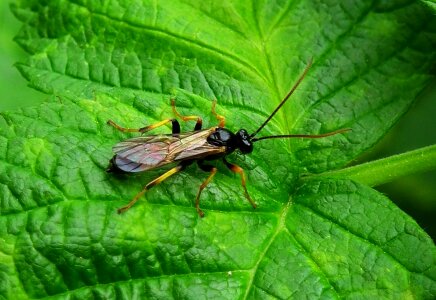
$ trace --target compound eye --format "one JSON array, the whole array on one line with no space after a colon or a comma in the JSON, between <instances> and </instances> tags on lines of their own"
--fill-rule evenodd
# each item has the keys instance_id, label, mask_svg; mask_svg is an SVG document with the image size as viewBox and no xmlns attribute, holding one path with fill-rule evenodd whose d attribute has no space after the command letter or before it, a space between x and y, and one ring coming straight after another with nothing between
<instances>
[{"instance_id":1,"label":"compound eye","mask_svg":"<svg viewBox=\"0 0 436 300\"><path fill-rule=\"evenodd\" d=\"M247 154L252 152L253 150L253 146L251 140L250 142L250 137L248 133L245 129L241 129L236 133L237 139L238 147L243 154Z\"/></svg>"},{"instance_id":2,"label":"compound eye","mask_svg":"<svg viewBox=\"0 0 436 300\"><path fill-rule=\"evenodd\" d=\"M242 142L239 148L242 153L245 154L251 153L253 150L253 145L250 141L246 140L242 140Z\"/></svg>"},{"instance_id":3,"label":"compound eye","mask_svg":"<svg viewBox=\"0 0 436 300\"><path fill-rule=\"evenodd\" d=\"M249 135L247 131L244 129L242 129L237 132L237 133L242 139L243 140L247 140L249 139Z\"/></svg>"}]
</instances>

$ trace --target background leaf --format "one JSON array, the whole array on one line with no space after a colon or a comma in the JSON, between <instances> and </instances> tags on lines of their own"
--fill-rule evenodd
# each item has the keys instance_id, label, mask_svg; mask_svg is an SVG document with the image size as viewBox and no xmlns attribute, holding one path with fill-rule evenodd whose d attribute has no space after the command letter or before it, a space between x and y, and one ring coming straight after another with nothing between
<instances>
[{"instance_id":1,"label":"background leaf","mask_svg":"<svg viewBox=\"0 0 436 300\"><path fill-rule=\"evenodd\" d=\"M13 10L24 25L16 40L31 55L18 68L35 88L56 96L49 103L2 115L0 136L1 178L2 187L0 236L3 240L0 276L5 279L0 287L1 296L57 297L130 297L226 298L307 295L333 297L375 296L431 298L435 295L434 245L425 233L408 217L372 189L347 181L311 182L297 190L297 180L302 172L320 172L343 166L378 141L405 111L429 79L428 72L435 57L434 18L424 5L416 2L362 3L311 2L267 3L225 2L212 5L201 2L145 3L132 1L104 3L97 1L20 1ZM299 75L311 56L316 60L312 70L292 100L261 134L298 133L320 133L346 127L354 129L351 133L315 141L267 141L260 143L251 156L235 156L231 159L247 169L250 192L260 207L255 213L245 201L237 179L219 165L220 172L202 196L202 204L207 218L199 219L191 205L198 187L205 177L193 167L162 184L125 215L117 216L114 210L128 201L144 183L162 173L158 170L130 178L117 178L104 173L114 143L127 137L104 125L109 118L132 128L155 122L171 115L169 99L174 88L179 88L177 102L180 112L205 116L205 124L216 124L209 112L211 99L218 98L218 112L226 116L230 130L246 127L251 131L266 118Z\"/></svg>"},{"instance_id":2,"label":"background leaf","mask_svg":"<svg viewBox=\"0 0 436 300\"><path fill-rule=\"evenodd\" d=\"M433 0L423 0L423 4L424 3L426 4L434 10L436 10L436 2Z\"/></svg>"},{"instance_id":3,"label":"background leaf","mask_svg":"<svg viewBox=\"0 0 436 300\"><path fill-rule=\"evenodd\" d=\"M0 28L2 28L0 35L0 67L2 71L0 74L0 95L2 95L2 99L0 102L0 111L12 109L29 105L34 105L42 101L47 96L31 88L26 88L27 81L21 76L17 69L13 66L16 61L25 59L26 53L12 40L18 30L20 24L10 11L10 3L3 1L0 4Z\"/></svg>"}]
</instances>

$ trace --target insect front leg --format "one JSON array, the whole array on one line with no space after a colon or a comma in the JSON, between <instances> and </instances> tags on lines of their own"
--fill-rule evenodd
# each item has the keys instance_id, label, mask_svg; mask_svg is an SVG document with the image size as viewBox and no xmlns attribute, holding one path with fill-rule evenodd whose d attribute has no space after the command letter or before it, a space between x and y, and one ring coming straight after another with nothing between
<instances>
[{"instance_id":1,"label":"insect front leg","mask_svg":"<svg viewBox=\"0 0 436 300\"><path fill-rule=\"evenodd\" d=\"M198 116L193 115L189 116L184 116L179 113L176 109L175 104L175 99L173 98L172 97L171 102L172 108L175 115L184 121L196 120L196 125L195 123L194 131L196 131L201 130L202 126L202 119Z\"/></svg>"},{"instance_id":2,"label":"insect front leg","mask_svg":"<svg viewBox=\"0 0 436 300\"><path fill-rule=\"evenodd\" d=\"M197 194L195 202L195 207L200 217L204 217L204 213L200 208L200 197L201 193L203 190L210 182L213 178L217 171L217 168L213 166L204 164L204 161L200 160L197 163L201 170L205 171L206 172L210 172L209 176L207 178L201 185Z\"/></svg>"},{"instance_id":3,"label":"insect front leg","mask_svg":"<svg viewBox=\"0 0 436 300\"><path fill-rule=\"evenodd\" d=\"M212 113L216 118L219 122L218 127L223 128L224 128L225 124L225 117L216 113L216 100L213 100L212 105Z\"/></svg>"},{"instance_id":4,"label":"insect front leg","mask_svg":"<svg viewBox=\"0 0 436 300\"><path fill-rule=\"evenodd\" d=\"M230 163L224 158L223 157L223 161L225 164L232 172L237 173L241 176L241 182L244 189L244 192L245 196L252 206L254 208L256 208L257 207L255 203L251 198L248 193L246 186L246 179L245 174L243 169L235 164Z\"/></svg>"},{"instance_id":5,"label":"insect front leg","mask_svg":"<svg viewBox=\"0 0 436 300\"><path fill-rule=\"evenodd\" d=\"M135 196L126 206L122 207L117 210L119 214L125 212L137 202L141 196L142 196L149 190L156 185L160 183L172 175L173 175L183 170L187 165L188 164L181 164L169 170L165 173L150 182L137 194Z\"/></svg>"}]
</instances>

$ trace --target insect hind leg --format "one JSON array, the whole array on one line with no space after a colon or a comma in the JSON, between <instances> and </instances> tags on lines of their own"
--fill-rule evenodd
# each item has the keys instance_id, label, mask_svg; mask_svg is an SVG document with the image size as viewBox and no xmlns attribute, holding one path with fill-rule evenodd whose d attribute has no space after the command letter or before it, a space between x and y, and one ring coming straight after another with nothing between
<instances>
[{"instance_id":1,"label":"insect hind leg","mask_svg":"<svg viewBox=\"0 0 436 300\"><path fill-rule=\"evenodd\" d=\"M229 162L224 158L223 157L223 161L228 168L233 172L239 174L241 177L241 183L244 189L244 194L247 200L249 201L253 208L255 208L257 207L255 203L251 198L248 192L246 185L246 179L244 171L242 168L235 164L233 164Z\"/></svg>"},{"instance_id":2,"label":"insect hind leg","mask_svg":"<svg viewBox=\"0 0 436 300\"><path fill-rule=\"evenodd\" d=\"M181 164L169 170L160 176L156 178L150 182L137 194L134 197L127 205L120 208L116 211L120 214L123 213L133 206L139 199L141 197L149 190L153 187L157 185L169 177L183 170L187 165L188 164Z\"/></svg>"},{"instance_id":3,"label":"insect hind leg","mask_svg":"<svg viewBox=\"0 0 436 300\"><path fill-rule=\"evenodd\" d=\"M161 121L151 125L139 128L128 128L122 127L113 121L108 119L107 124L122 132L138 132L143 133L151 130L164 125L170 122L172 123L172 134L176 134L180 133L180 126L179 122L175 119L165 119Z\"/></svg>"},{"instance_id":4,"label":"insect hind leg","mask_svg":"<svg viewBox=\"0 0 436 300\"><path fill-rule=\"evenodd\" d=\"M143 133L154 129L164 125L170 122L172 123L172 134L178 134L181 132L179 123L176 119L172 118L168 118L154 124L147 126L139 128L129 128L123 127L111 120L107 120L107 124L122 132L138 132ZM184 121L196 120L196 124L193 131L201 130L202 126L202 120L200 117L192 115L190 116L184 116L179 113L176 109L175 104L175 99L171 99L171 104L174 114L178 117Z\"/></svg>"},{"instance_id":5,"label":"insect hind leg","mask_svg":"<svg viewBox=\"0 0 436 300\"><path fill-rule=\"evenodd\" d=\"M201 185L198 191L195 202L195 207L200 217L204 217L204 213L200 208L200 197L203 190L210 182L213 178L217 171L217 168L213 166L204 164L205 163L201 160L200 159L197 163L201 170L205 171L206 172L210 172L209 176L206 179Z\"/></svg>"}]
</instances>

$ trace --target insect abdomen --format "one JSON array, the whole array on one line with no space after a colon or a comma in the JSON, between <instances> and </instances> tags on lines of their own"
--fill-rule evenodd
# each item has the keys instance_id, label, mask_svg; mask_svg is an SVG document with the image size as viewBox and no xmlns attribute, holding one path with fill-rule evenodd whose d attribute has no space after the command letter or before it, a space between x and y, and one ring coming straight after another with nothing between
<instances>
[{"instance_id":1,"label":"insect abdomen","mask_svg":"<svg viewBox=\"0 0 436 300\"><path fill-rule=\"evenodd\" d=\"M125 173L131 173L142 172L150 168L146 168L146 165L138 163L133 162L127 159L123 158L118 155L114 155L109 162L109 165L105 172L112 173L122 174Z\"/></svg>"}]
</instances>

